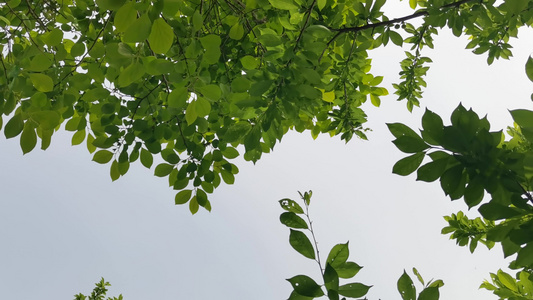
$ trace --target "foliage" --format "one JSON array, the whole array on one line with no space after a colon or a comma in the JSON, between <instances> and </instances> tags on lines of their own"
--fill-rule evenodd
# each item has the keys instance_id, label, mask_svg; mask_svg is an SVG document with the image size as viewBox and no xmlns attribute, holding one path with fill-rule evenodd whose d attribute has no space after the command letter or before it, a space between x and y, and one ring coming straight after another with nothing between
<instances>
[{"instance_id":1,"label":"foliage","mask_svg":"<svg viewBox=\"0 0 533 300\"><path fill-rule=\"evenodd\" d=\"M107 287L112 285L108 282L107 282L102 278L100 281L95 284L96 286L93 290L91 294L92 295L86 296L80 293L76 295L74 300L122 300L123 298L121 294L117 297L107 297L106 299L106 294L108 290Z\"/></svg>"},{"instance_id":2,"label":"foliage","mask_svg":"<svg viewBox=\"0 0 533 300\"><path fill-rule=\"evenodd\" d=\"M154 175L167 178L170 187L176 190L175 204L188 204L193 215L201 207L212 210L208 197L221 183L232 184L239 169L232 161L242 153L245 160L255 162L272 150L288 130L309 131L315 138L320 134L338 135L347 142L355 136L365 139L366 116L361 106L368 100L377 107L388 92L381 84L383 77L371 74L371 50L391 44L409 49L401 63L400 82L393 85L399 100L405 100L409 111L420 104L430 58L423 55L424 47L433 48L433 36L447 26L456 36L467 35L470 42L465 46L476 54L486 54L488 64L499 58L507 59L512 55L510 39L517 36L519 28L533 24L533 0L408 0L413 14L397 18L388 17L383 10L386 0L232 0L210 1L141 0L71 0L57 1L10 0L0 3L0 127L7 138L19 137L23 154L30 153L41 140L41 150L49 147L53 133L61 128L73 132L72 145L85 143L95 162L109 165L112 181L128 173L130 164L138 161L147 168L154 168ZM400 123L388 124L396 147L409 155L394 165L393 172L404 176L416 172L418 180L428 182L439 181L444 193L454 200L462 198L469 208L477 207L482 217L471 220L461 212L445 218L449 225L442 231L473 252L480 242L490 248L499 242L506 257L517 254L509 267L519 271L515 277L500 271L482 286L504 299L530 299L533 257L533 111L521 109L510 111L516 124L507 131L512 138L506 141L502 131L491 131L488 120L459 105L451 116L451 125L445 125L438 114L425 110L420 134ZM286 211L279 220L291 228L289 242L302 256L318 261L326 291L310 277L299 275L289 280L294 288L293 299L304 299L327 295L331 299L364 296L369 287L356 283L338 286L343 271L351 279L358 271L356 264L347 262L348 244L334 245L324 268L320 261L308 212L311 193L302 195L306 210L291 200L285 199L280 202ZM417 291L405 271L397 284L403 299L415 299ZM417 299L438 299L437 281L425 286ZM93 292L92 299L104 299L107 284L102 279ZM526 64L526 74L533 81L533 61L531 57ZM310 230L313 243L302 230ZM424 283L415 268L414 274Z\"/></svg>"},{"instance_id":3,"label":"foliage","mask_svg":"<svg viewBox=\"0 0 533 300\"><path fill-rule=\"evenodd\" d=\"M309 206L312 195L312 191L300 194L305 210L296 201L286 198L279 201L280 205L285 211L280 216L280 222L290 228L289 242L293 249L305 257L316 261L319 267L323 283L320 285L310 277L305 275L298 275L288 279L293 288L288 300L311 299L326 296L331 300L338 300L342 296L350 298L357 298L365 296L371 287L357 282L348 283L340 285L340 279L351 279L363 268L356 263L348 261L349 253L349 243L334 245L328 254L324 267L321 262L320 255L309 212ZM437 300L439 296L439 288L445 284L440 280L431 281L426 284L417 270L413 267L413 271L424 288L416 298L416 289L410 277L405 271L398 281L398 290L403 300ZM298 229L306 230L312 238L312 242L304 231Z\"/></svg>"},{"instance_id":4,"label":"foliage","mask_svg":"<svg viewBox=\"0 0 533 300\"><path fill-rule=\"evenodd\" d=\"M400 82L394 86L399 99L406 99L409 111L418 106L430 58L422 56L423 47L433 47L432 37L445 27L450 27L455 35L467 34L472 41L466 46L478 54L488 53L488 62L511 56L509 39L516 36L519 27L531 24L533 11L528 0L509 0L499 5L493 0L428 0L408 1L414 14L394 19L386 16L382 8L387 0L287 0L206 1L142 0L95 0L29 1L11 0L0 3L0 112L5 123L3 130L7 139L19 136L23 154L32 151L40 139L42 150L50 145L53 133L64 125L65 130L73 132L72 145L85 143L97 163L110 165L110 177L116 180L127 173L130 165L138 160L147 168L154 167L155 176L168 178L169 186L177 191L175 204L189 204L190 211L195 214L200 207L212 209L208 196L222 182L232 185L239 170L231 161L242 152L245 160L255 162L272 149L288 130L309 130L314 137L321 133L340 136L348 142L354 135L364 139L366 116L361 107L368 99L377 107L388 91L380 85L383 78L370 73L371 66L370 51L389 44L412 45L401 65ZM422 20L420 27L408 22L415 19Z\"/></svg>"},{"instance_id":5,"label":"foliage","mask_svg":"<svg viewBox=\"0 0 533 300\"><path fill-rule=\"evenodd\" d=\"M451 125L445 126L440 116L428 110L423 114L421 135L401 123L388 124L390 131L396 138L393 142L402 151L411 155L395 163L393 172L404 176L417 171L417 180L429 182L439 180L444 193L454 200L462 198L469 208L476 207L483 218L470 219L460 212L444 218L450 224L442 230L443 234L451 233L451 238L456 240L458 245L463 246L470 244L470 251L474 252L479 241L491 249L496 243L500 243L505 257L517 254L509 267L513 269L523 269L517 273L516 278L500 270L495 274L491 274L493 284L486 282L480 286L492 291L503 299L530 299L532 295L530 288L533 284L529 276L533 267L533 195L533 149L531 145L533 141L533 111L521 109L510 111L516 124L507 130L512 139L506 140L502 131L490 131L490 124L486 118L479 118L476 113L459 105L451 115ZM532 81L533 61L530 57L526 65L526 73ZM422 164L426 156L430 158L430 162Z\"/></svg>"}]
</instances>

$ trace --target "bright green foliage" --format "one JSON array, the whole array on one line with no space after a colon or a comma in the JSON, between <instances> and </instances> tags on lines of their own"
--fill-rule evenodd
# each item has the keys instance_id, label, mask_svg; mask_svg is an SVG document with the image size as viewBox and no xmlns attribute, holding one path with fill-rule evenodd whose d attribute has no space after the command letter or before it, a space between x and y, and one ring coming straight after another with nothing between
<instances>
[{"instance_id":1,"label":"bright green foliage","mask_svg":"<svg viewBox=\"0 0 533 300\"><path fill-rule=\"evenodd\" d=\"M255 162L272 149L288 130L311 131L313 138L322 133L339 136L348 142L354 135L364 139L366 116L360 106L368 100L377 107L388 91L380 85L384 77L371 74L370 50L390 44L412 46L401 63L400 81L395 87L400 100L405 98L409 110L418 105L431 59L422 55L424 47L433 48L432 36L447 25L457 36L465 33L472 38L468 46L476 53L488 53L489 64L496 58L511 56L509 38L516 36L517 28L531 23L533 13L528 0L509 1L496 5L494 0L478 1L425 0L409 1L411 7L418 10L411 15L395 19L388 18L382 10L385 0L347 0L288 1L272 0L218 1L207 5L202 1L173 1L169 0L137 1L73 0L44 2L30 1L6 1L0 5L0 114L7 116L3 133L10 139L20 135L23 154L32 151L40 138L42 150L49 146L53 134L64 122L66 130L73 132L72 145L85 144L98 163L110 163L110 176L115 180L126 174L130 164L139 158L144 167L151 168L155 156L161 156L171 167L158 167L156 175L168 178L169 185L178 192L187 189L202 197L198 204L207 209L211 208L202 193L210 194L222 183L232 184L239 169L230 161L242 153L245 160ZM406 174L419 163L421 156L418 151L394 170ZM419 27L408 22L413 19L421 19ZM189 205L196 211L197 204Z\"/></svg>"},{"instance_id":2,"label":"bright green foliage","mask_svg":"<svg viewBox=\"0 0 533 300\"><path fill-rule=\"evenodd\" d=\"M80 293L80 294L75 295L75 296L74 300L122 300L124 296L120 295L117 297L107 297L106 299L106 294L108 290L107 287L111 285L102 278L101 281L96 283L96 287L93 289L92 293L88 296L86 296Z\"/></svg>"},{"instance_id":3,"label":"bright green foliage","mask_svg":"<svg viewBox=\"0 0 533 300\"><path fill-rule=\"evenodd\" d=\"M500 297L499 299L511 299L524 300L533 299L533 281L531 278L531 272L521 271L514 277L500 270L496 274L492 273L490 274L492 283L486 281L481 284L480 288L484 288L491 291L496 295Z\"/></svg>"}]
</instances>

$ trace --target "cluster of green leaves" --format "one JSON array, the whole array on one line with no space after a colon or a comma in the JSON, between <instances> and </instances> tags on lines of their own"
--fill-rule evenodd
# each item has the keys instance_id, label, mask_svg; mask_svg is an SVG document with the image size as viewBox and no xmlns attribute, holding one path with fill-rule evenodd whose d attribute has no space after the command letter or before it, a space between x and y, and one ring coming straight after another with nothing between
<instances>
[{"instance_id":1,"label":"cluster of green leaves","mask_svg":"<svg viewBox=\"0 0 533 300\"><path fill-rule=\"evenodd\" d=\"M524 300L533 299L533 280L529 278L532 276L531 272L522 271L517 273L516 279L515 278L499 269L496 274L490 273L492 284L485 280L480 287L492 291L495 295L499 296L501 300L505 299L518 300Z\"/></svg>"},{"instance_id":2,"label":"cluster of green leaves","mask_svg":"<svg viewBox=\"0 0 533 300\"><path fill-rule=\"evenodd\" d=\"M81 293L80 293L76 295L75 296L74 300L123 300L123 296L121 294L117 297L108 297L106 298L107 291L108 291L107 287L111 286L109 282L106 282L103 278L98 282L97 282L95 287L89 296L86 296Z\"/></svg>"},{"instance_id":3,"label":"cluster of green leaves","mask_svg":"<svg viewBox=\"0 0 533 300\"><path fill-rule=\"evenodd\" d=\"M349 253L349 243L335 245L329 252L324 268L321 262L318 247L309 214L309 208L312 191L299 194L306 210L295 201L287 198L278 201L285 212L280 215L280 222L290 228L289 242L293 249L305 257L316 261L319 267L324 284L320 285L311 277L304 275L298 275L288 279L294 289L288 299L293 300L305 300L326 296L331 300L339 300L341 296L345 296L341 299L362 297L366 295L371 286L356 282L340 285L340 279L351 279L363 268L354 262L348 261ZM417 270L413 267L413 272L424 287L417 298L416 289L411 278L405 271L398 281L397 288L403 300L439 300L439 288L445 284L440 280L430 281L426 284ZM307 235L303 230L309 231ZM313 241L312 243L309 234Z\"/></svg>"},{"instance_id":4,"label":"cluster of green leaves","mask_svg":"<svg viewBox=\"0 0 533 300\"><path fill-rule=\"evenodd\" d=\"M447 26L470 35L476 52L483 52L489 42L489 57L510 57L507 41L519 27L530 23L531 9L528 1L519 0L496 6L494 1L461 0L409 1L412 8L421 8L412 15L390 20L382 10L385 0L257 0L235 1L113 0L24 1L10 0L0 4L0 116L9 117L3 129L7 139L19 136L23 154L32 151L40 138L42 150L49 146L53 133L62 126L73 133L72 145L85 143L97 163L110 164L110 176L114 181L128 172L130 164L139 160L146 168L152 168L156 160L155 175L168 178L169 186L176 190L176 204L188 204L191 212L196 213L200 207L212 209L208 197L221 183L232 184L239 169L230 161L243 153L244 160L256 162L262 154L271 151L288 130L310 131L314 138L321 133L340 136L348 142L354 135L364 139L366 116L361 107L369 98L376 107L388 91L380 86L383 77L370 74L369 51L392 42L396 45L413 44L412 51L402 63L402 82L395 86L400 99L407 99L408 108L418 105L429 59L419 54L423 46L433 47L432 37L438 29ZM407 21L421 17L424 23L416 28ZM404 39L398 31L401 27L409 36Z\"/></svg>"},{"instance_id":5,"label":"cluster of green leaves","mask_svg":"<svg viewBox=\"0 0 533 300\"><path fill-rule=\"evenodd\" d=\"M393 168L393 172L400 175L408 175L417 171L417 180L432 182L438 179L444 192L453 200L463 198L469 208L479 206L478 210L482 218L470 219L460 212L445 218L449 225L442 230L443 234L451 233L451 237L461 246L469 245L470 251L474 252L479 241L490 249L497 243L501 244L505 257L517 254L509 267L520 270L515 278L500 270L497 275L491 274L493 284L486 282L480 286L492 291L503 299L532 299L531 289L533 281L529 279L533 265L533 147L533 111L518 109L510 112L515 122L514 126L507 129L511 139L506 140L502 131L490 131L490 124L486 118L479 118L476 113L460 105L451 115L451 125L445 126L441 118L427 109L422 118L422 129L420 135L405 125L397 123L388 125L391 132L396 138L393 142L402 151L411 155L397 162ZM526 73L533 82L533 58L526 63ZM430 162L422 164L426 156L430 158Z\"/></svg>"},{"instance_id":6,"label":"cluster of green leaves","mask_svg":"<svg viewBox=\"0 0 533 300\"><path fill-rule=\"evenodd\" d=\"M279 201L280 205L285 211L280 216L280 222L290 228L289 242L293 249L305 257L316 261L320 268L324 285L320 285L310 277L305 275L298 275L288 279L294 290L289 297L290 300L301 300L318 298L327 295L328 299L333 300L339 300L340 296L351 298L358 298L366 295L371 286L356 282L340 285L340 279L349 279L355 276L362 267L354 262L348 261L349 253L348 243L335 245L329 252L326 262L325 267L323 267L320 259L318 246L316 242L311 221L309 215L309 208L312 192L310 191L300 195L304 205L305 211L296 201L286 198ZM307 230L313 239L313 244L307 235L303 230ZM305 221L301 216L307 217ZM322 286L325 288L325 293Z\"/></svg>"},{"instance_id":7,"label":"cluster of green leaves","mask_svg":"<svg viewBox=\"0 0 533 300\"><path fill-rule=\"evenodd\" d=\"M449 225L443 228L441 232L443 234L447 234L451 233L450 239L455 239L457 244L460 246L465 246L469 244L470 253L473 253L479 243L485 244L489 250L495 245L495 242L487 239L486 235L488 231L494 227L494 221L483 219L479 217L470 220L461 210L457 214L453 214L450 216L445 216L444 218L448 223Z\"/></svg>"},{"instance_id":8,"label":"cluster of green leaves","mask_svg":"<svg viewBox=\"0 0 533 300\"><path fill-rule=\"evenodd\" d=\"M486 193L492 197L478 208L480 213L488 222L484 222L480 219L465 222L462 214L448 219L450 225L444 232L454 232L453 236L461 246L468 242L467 235L471 238L471 250L475 249L478 240L482 240L489 246L494 242L501 242L505 256L519 253L513 267L528 267L533 265L533 258L530 253L533 246L529 225L532 221L533 209L531 196L533 172L531 161L533 153L520 151L521 148L512 148L516 143L505 142L502 132L489 132L490 125L486 118L481 119L471 110L467 110L461 105L452 113L450 126L444 126L440 117L428 109L421 120L423 129L419 135L403 124L389 124L389 129L396 138L393 142L401 151L413 154L397 162L392 171L405 176L417 170L417 180L431 182L439 179L442 189L452 200L463 198L469 208L481 205ZM515 110L510 112L525 138L532 141L533 136L528 136L528 128L533 128L533 112L524 110ZM425 156L431 158L430 162L421 166ZM489 221L505 220L496 225ZM468 228L465 235L461 223Z\"/></svg>"},{"instance_id":9,"label":"cluster of green leaves","mask_svg":"<svg viewBox=\"0 0 533 300\"><path fill-rule=\"evenodd\" d=\"M444 284L442 280L431 280L426 283L416 268L413 268L413 272L423 287L423 290L417 296L416 292L416 288L410 276L404 271L397 283L397 287L400 294L403 300L438 300L440 296L439 288L443 286Z\"/></svg>"}]
</instances>

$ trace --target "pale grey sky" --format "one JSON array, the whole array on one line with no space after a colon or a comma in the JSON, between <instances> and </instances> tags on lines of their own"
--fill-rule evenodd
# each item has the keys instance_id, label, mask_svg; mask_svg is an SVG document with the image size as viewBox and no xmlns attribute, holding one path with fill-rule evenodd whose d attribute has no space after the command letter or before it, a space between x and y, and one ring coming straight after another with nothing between
<instances>
[{"instance_id":1,"label":"pale grey sky","mask_svg":"<svg viewBox=\"0 0 533 300\"><path fill-rule=\"evenodd\" d=\"M187 207L173 205L174 191L167 187L166 179L156 178L139 164L134 164L126 176L112 183L109 177L109 166L94 164L84 146L70 147L70 133L57 132L48 151L35 150L23 157L17 139L0 139L0 186L2 190L0 206L0 290L4 299L72 299L77 292L88 293L102 276L112 284L110 295L124 294L126 300L157 299L286 299L292 289L286 279L298 274L312 275L318 280L318 268L314 262L297 254L288 243L289 229L279 223L280 208L277 201L285 197L297 198L297 191L314 190L311 213L323 259L334 244L350 241L351 260L365 267L353 280L372 286L367 298L374 300L400 299L395 283L403 270L417 267L425 279L440 278L446 283L441 290L441 300L469 299L474 300L497 299L477 289L487 274L507 265L498 246L489 252L481 244L474 255L439 233L446 224L442 217L466 208L462 200L453 202L445 197L438 183L429 184L415 181L415 176L401 177L391 173L392 165L404 155L395 148L384 122L403 122L418 128L424 107L408 113L403 102L397 102L394 96L383 97L381 108L364 105L369 117L370 141L353 140L346 145L337 138L322 136L313 142L309 133L287 135L271 154L266 154L256 165L237 159L240 171L233 186L222 186L211 197L213 213L201 212L191 217ZM530 99L533 85L525 76L524 65L531 50L532 32L513 43L515 57L510 61L497 61L488 68L485 56L477 56L464 49L466 41L444 33L435 38L437 51L426 52L433 60L422 105L440 114L446 122L451 112L460 102L482 115L487 113L496 131L512 123L507 109L520 108L533 109ZM388 47L371 53L374 65L373 74L386 76L385 83L397 82L398 63L403 57L403 49Z\"/></svg>"}]
</instances>

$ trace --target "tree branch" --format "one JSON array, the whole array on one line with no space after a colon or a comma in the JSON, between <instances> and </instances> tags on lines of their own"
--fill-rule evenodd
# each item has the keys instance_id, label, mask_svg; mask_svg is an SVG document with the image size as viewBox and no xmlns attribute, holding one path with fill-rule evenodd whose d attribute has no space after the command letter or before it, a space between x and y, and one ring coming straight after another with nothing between
<instances>
[{"instance_id":1,"label":"tree branch","mask_svg":"<svg viewBox=\"0 0 533 300\"><path fill-rule=\"evenodd\" d=\"M361 31L367 29L371 29L379 27L387 27L396 24L405 22L405 21L425 16L429 15L429 12L425 10L420 10L410 15L390 20L381 22L363 25L364 26L349 27L337 29L333 28L328 28L332 31L335 31L343 33L346 32L356 32ZM445 5L440 8L442 10L455 7L458 7L463 4L470 2L479 1L477 0L461 0L456 2Z\"/></svg>"}]
</instances>

